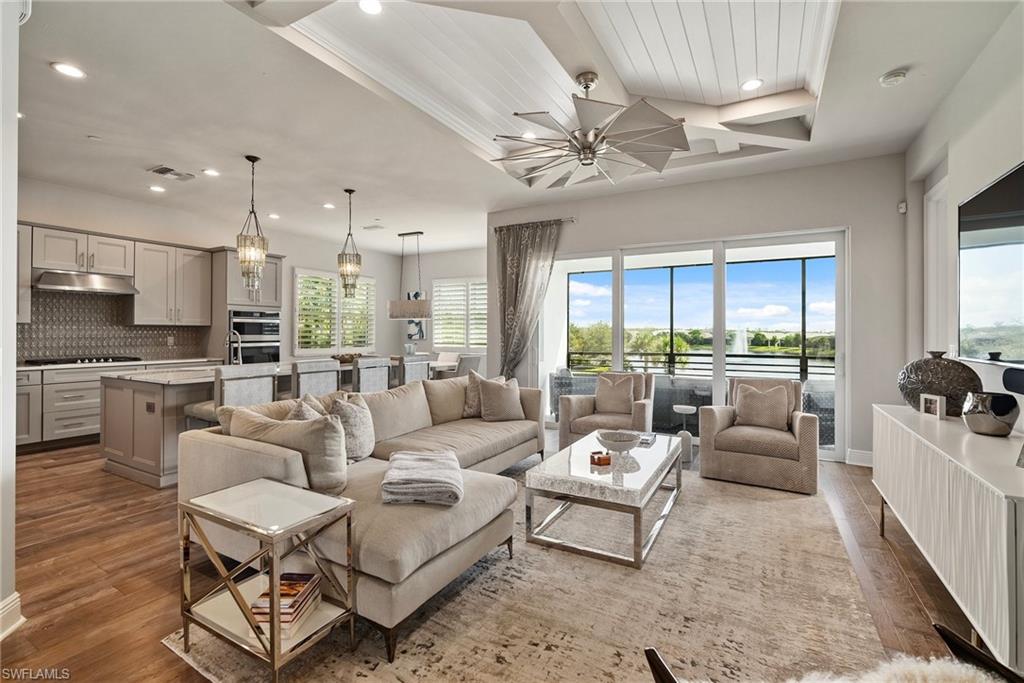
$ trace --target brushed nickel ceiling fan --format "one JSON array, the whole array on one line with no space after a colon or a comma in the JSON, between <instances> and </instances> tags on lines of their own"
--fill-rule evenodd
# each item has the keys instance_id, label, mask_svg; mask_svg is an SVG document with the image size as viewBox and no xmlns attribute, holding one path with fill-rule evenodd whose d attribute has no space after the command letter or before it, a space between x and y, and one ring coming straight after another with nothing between
<instances>
[{"instance_id":1,"label":"brushed nickel ceiling fan","mask_svg":"<svg viewBox=\"0 0 1024 683\"><path fill-rule=\"evenodd\" d=\"M513 112L517 117L558 134L555 138L524 135L497 135L494 139L531 145L492 161L504 163L517 178L532 186L542 178L546 187L565 187L600 175L613 184L641 169L648 168L659 173L663 172L674 152L690 150L682 119L675 119L642 99L628 106L589 99L589 93L597 84L599 75L589 70L578 75L575 82L584 90L584 97L573 94L572 98L578 125L571 130L562 125L550 112Z\"/></svg>"}]
</instances>

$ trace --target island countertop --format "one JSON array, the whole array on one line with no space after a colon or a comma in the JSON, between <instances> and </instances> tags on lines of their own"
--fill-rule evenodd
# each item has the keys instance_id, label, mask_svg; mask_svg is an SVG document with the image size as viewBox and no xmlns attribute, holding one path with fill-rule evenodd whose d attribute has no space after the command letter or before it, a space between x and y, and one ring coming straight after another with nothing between
<instances>
[{"instance_id":1,"label":"island countertop","mask_svg":"<svg viewBox=\"0 0 1024 683\"><path fill-rule=\"evenodd\" d=\"M160 385L171 386L213 383L215 376L215 368L211 367L199 368L161 369L153 370L118 372L116 368L102 374L100 379L114 379ZM277 373L278 377L291 375L291 363L283 363L278 365ZM353 368L352 364L341 364L340 370L349 371Z\"/></svg>"}]
</instances>

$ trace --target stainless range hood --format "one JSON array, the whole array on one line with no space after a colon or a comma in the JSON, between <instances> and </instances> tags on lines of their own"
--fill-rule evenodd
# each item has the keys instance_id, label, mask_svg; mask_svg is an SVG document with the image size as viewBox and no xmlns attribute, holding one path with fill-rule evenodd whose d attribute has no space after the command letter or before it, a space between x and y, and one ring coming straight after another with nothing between
<instances>
[{"instance_id":1,"label":"stainless range hood","mask_svg":"<svg viewBox=\"0 0 1024 683\"><path fill-rule=\"evenodd\" d=\"M35 270L33 274L33 288L40 290L91 293L111 295L134 295L139 293L132 283L132 278L127 277L90 273L43 270Z\"/></svg>"}]
</instances>

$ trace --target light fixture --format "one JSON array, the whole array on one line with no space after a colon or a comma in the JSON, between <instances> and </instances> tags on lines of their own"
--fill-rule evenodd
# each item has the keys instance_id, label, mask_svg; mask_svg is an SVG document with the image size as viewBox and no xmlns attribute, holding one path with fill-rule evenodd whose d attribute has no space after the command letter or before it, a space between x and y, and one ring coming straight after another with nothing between
<instances>
[{"instance_id":1,"label":"light fixture","mask_svg":"<svg viewBox=\"0 0 1024 683\"><path fill-rule=\"evenodd\" d=\"M344 189L348 196L349 210L348 233L341 251L337 255L337 264L339 276L341 280L344 297L350 298L355 296L358 277L361 271L361 256L358 252L352 233L352 197L355 192L355 189Z\"/></svg>"},{"instance_id":2,"label":"light fixture","mask_svg":"<svg viewBox=\"0 0 1024 683\"><path fill-rule=\"evenodd\" d=\"M25 115L20 112L17 112L17 118L19 119L23 119Z\"/></svg>"},{"instance_id":3,"label":"light fixture","mask_svg":"<svg viewBox=\"0 0 1024 683\"><path fill-rule=\"evenodd\" d=\"M334 204L332 203L324 203L322 208L330 210L336 208Z\"/></svg>"},{"instance_id":4,"label":"light fixture","mask_svg":"<svg viewBox=\"0 0 1024 683\"><path fill-rule=\"evenodd\" d=\"M531 131L527 131L523 133L522 137L526 139L532 140L537 138L535 137L537 137L535 133Z\"/></svg>"},{"instance_id":5,"label":"light fixture","mask_svg":"<svg viewBox=\"0 0 1024 683\"><path fill-rule=\"evenodd\" d=\"M216 170L211 168L206 168L201 171L206 175L212 177L216 177L221 174Z\"/></svg>"},{"instance_id":6,"label":"light fixture","mask_svg":"<svg viewBox=\"0 0 1024 683\"><path fill-rule=\"evenodd\" d=\"M157 193L161 193L165 192L165 190L162 186L152 185L148 188L153 192Z\"/></svg>"},{"instance_id":7,"label":"light fixture","mask_svg":"<svg viewBox=\"0 0 1024 683\"><path fill-rule=\"evenodd\" d=\"M885 73L879 78L879 82L882 87L894 87L902 83L906 78L908 73L907 69L902 68L898 68Z\"/></svg>"},{"instance_id":8,"label":"light fixture","mask_svg":"<svg viewBox=\"0 0 1024 683\"><path fill-rule=\"evenodd\" d=\"M431 305L422 289L422 275L421 271L419 238L423 235L422 230L398 234L402 239L402 257L400 269L400 276L399 299L387 301L387 310L389 319L396 320L429 320L432 316ZM418 289L414 292L405 293L404 288L404 268L405 238L416 236L416 244Z\"/></svg>"},{"instance_id":9,"label":"light fixture","mask_svg":"<svg viewBox=\"0 0 1024 683\"><path fill-rule=\"evenodd\" d=\"M359 0L359 8L365 13L372 15L376 15L382 13L382 6L380 0Z\"/></svg>"},{"instance_id":10,"label":"light fixture","mask_svg":"<svg viewBox=\"0 0 1024 683\"><path fill-rule=\"evenodd\" d=\"M761 87L764 83L763 79L756 78L748 80L741 84L741 89L745 91L752 91L756 90Z\"/></svg>"},{"instance_id":11,"label":"light fixture","mask_svg":"<svg viewBox=\"0 0 1024 683\"><path fill-rule=\"evenodd\" d=\"M251 163L251 193L250 208L241 231L236 238L237 251L244 288L255 292L260 288L262 273L266 260L269 244L268 240L263 234L255 208L254 198L255 164L261 159L253 155L246 155L245 159Z\"/></svg>"},{"instance_id":12,"label":"light fixture","mask_svg":"<svg viewBox=\"0 0 1024 683\"><path fill-rule=\"evenodd\" d=\"M63 62L52 62L50 65L52 69L65 76L76 79L84 78L87 74L80 68L71 64Z\"/></svg>"},{"instance_id":13,"label":"light fixture","mask_svg":"<svg viewBox=\"0 0 1024 683\"><path fill-rule=\"evenodd\" d=\"M273 213L269 213L268 216L271 219L276 220L280 218L279 214Z\"/></svg>"}]
</instances>

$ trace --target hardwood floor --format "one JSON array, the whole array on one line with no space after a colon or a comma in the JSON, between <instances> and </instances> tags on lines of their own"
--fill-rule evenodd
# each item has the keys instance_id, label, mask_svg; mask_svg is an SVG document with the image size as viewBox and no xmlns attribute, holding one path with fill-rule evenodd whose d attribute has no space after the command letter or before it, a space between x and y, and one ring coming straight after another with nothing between
<instances>
[{"instance_id":1,"label":"hardwood floor","mask_svg":"<svg viewBox=\"0 0 1024 683\"><path fill-rule=\"evenodd\" d=\"M74 681L200 681L205 680L159 643L163 637L179 627L175 488L158 491L104 472L96 444L64 450L17 457L17 582L27 623L1 643L0 658L4 667L67 667ZM868 469L833 463L822 463L821 491L832 510L884 646L891 653L903 652L923 656L949 654L930 624L938 619L965 636L970 630L965 618L894 517L887 516L885 539L877 531L878 500Z\"/></svg>"}]
</instances>

